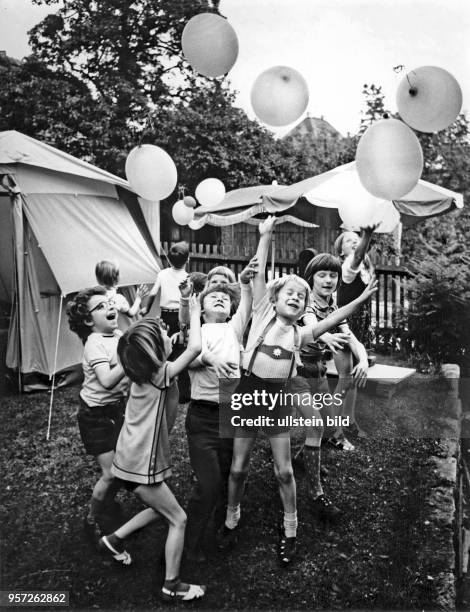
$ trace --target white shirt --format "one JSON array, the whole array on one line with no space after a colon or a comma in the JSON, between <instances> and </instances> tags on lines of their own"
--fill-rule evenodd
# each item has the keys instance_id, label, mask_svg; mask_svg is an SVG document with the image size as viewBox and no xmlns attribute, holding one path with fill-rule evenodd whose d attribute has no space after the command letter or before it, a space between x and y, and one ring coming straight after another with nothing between
<instances>
[{"instance_id":1,"label":"white shirt","mask_svg":"<svg viewBox=\"0 0 470 612\"><path fill-rule=\"evenodd\" d=\"M179 286L188 276L186 269L180 269L178 270L170 267L159 271L157 282L159 283L160 291L160 308L178 310L180 302L180 293Z\"/></svg>"}]
</instances>

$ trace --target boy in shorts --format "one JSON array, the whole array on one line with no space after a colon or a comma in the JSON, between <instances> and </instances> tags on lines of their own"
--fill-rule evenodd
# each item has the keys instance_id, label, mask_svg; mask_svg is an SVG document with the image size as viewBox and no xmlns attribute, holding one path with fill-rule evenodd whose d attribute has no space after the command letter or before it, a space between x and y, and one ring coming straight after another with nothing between
<instances>
[{"instance_id":1,"label":"boy in shorts","mask_svg":"<svg viewBox=\"0 0 470 612\"><path fill-rule=\"evenodd\" d=\"M128 385L123 369L117 359L117 345L121 333L118 329L118 312L113 300L108 299L105 287L98 286L81 290L67 305L67 313L70 329L78 335L84 344L83 365L84 380L79 398L80 406L77 416L81 437L87 453L95 457L101 471L101 476L94 486L89 508L85 521L85 531L95 541L99 540L103 530L109 530L107 520L115 507L114 497L118 488L111 470L116 444L123 422Z\"/></svg>"}]
</instances>

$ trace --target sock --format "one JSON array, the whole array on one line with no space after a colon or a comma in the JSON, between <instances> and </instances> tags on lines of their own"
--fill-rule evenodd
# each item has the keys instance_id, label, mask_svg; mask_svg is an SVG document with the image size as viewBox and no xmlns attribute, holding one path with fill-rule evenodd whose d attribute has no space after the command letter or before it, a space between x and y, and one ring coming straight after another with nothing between
<instances>
[{"instance_id":1,"label":"sock","mask_svg":"<svg viewBox=\"0 0 470 612\"><path fill-rule=\"evenodd\" d=\"M293 513L284 512L283 526L284 526L285 535L287 538L296 537L297 528L298 524L297 515L297 511L291 512Z\"/></svg>"},{"instance_id":2,"label":"sock","mask_svg":"<svg viewBox=\"0 0 470 612\"><path fill-rule=\"evenodd\" d=\"M104 509L104 500L100 500L92 496L90 502L89 510L87 518L87 522L91 523L95 522Z\"/></svg>"},{"instance_id":3,"label":"sock","mask_svg":"<svg viewBox=\"0 0 470 612\"><path fill-rule=\"evenodd\" d=\"M307 474L307 489L309 498L316 499L323 494L323 489L322 489L320 473L321 459L321 448L307 445L305 445L303 454L305 467Z\"/></svg>"},{"instance_id":4,"label":"sock","mask_svg":"<svg viewBox=\"0 0 470 612\"><path fill-rule=\"evenodd\" d=\"M228 529L233 529L237 527L240 519L241 514L240 503L236 506L227 506L225 525Z\"/></svg>"}]
</instances>

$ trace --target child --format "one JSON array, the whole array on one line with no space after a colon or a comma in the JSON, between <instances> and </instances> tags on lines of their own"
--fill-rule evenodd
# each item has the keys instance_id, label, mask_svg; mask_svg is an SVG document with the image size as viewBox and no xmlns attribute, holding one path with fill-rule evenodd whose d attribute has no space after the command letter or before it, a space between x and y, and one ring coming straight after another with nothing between
<instances>
[{"instance_id":1,"label":"child","mask_svg":"<svg viewBox=\"0 0 470 612\"><path fill-rule=\"evenodd\" d=\"M299 329L296 324L308 304L309 288L306 282L294 274L274 280L267 288L264 275L269 246L275 221L275 217L269 217L259 225L260 239L257 254L259 268L253 282L253 321L243 359L244 375L240 384L240 391L256 397L264 393L279 394L285 386L287 380L296 375L296 368L299 363L299 348L322 334L338 323L374 291L376 286L371 285L364 294L350 305L332 314L327 319L315 325ZM291 562L295 553L297 524L296 499L296 487L291 464L289 427L265 428L270 442L274 463L274 470L279 483L279 489L284 511L284 517L278 551L280 563L286 565ZM240 518L240 505L248 472L250 456L257 434L257 427L238 428L234 443L234 451L230 474L227 512L221 545L227 548L233 546L237 539L237 529ZM280 414L279 402L269 414L275 421Z\"/></svg>"},{"instance_id":2,"label":"child","mask_svg":"<svg viewBox=\"0 0 470 612\"><path fill-rule=\"evenodd\" d=\"M131 326L119 340L118 355L126 373L132 382L124 423L117 445L112 471L129 490L133 491L147 507L110 535L103 536L100 541L101 549L112 555L114 559L126 565L131 563L131 557L124 548L123 540L135 531L147 525L161 515L168 521L169 526L165 549L166 574L161 593L163 599L169 601L188 601L204 597L205 587L183 583L179 578L179 571L184 539L186 515L165 481L171 474L167 420L167 411L172 410L177 399L173 392L173 378L201 352L200 309L195 299L192 304L191 327L187 349L173 362L166 361L171 351L170 339L157 320L144 319Z\"/></svg>"},{"instance_id":3,"label":"child","mask_svg":"<svg viewBox=\"0 0 470 612\"><path fill-rule=\"evenodd\" d=\"M101 536L101 532L112 505L118 487L111 472L111 467L117 440L123 423L126 396L128 387L124 372L117 360L117 345L121 333L117 328L118 313L113 301L106 297L106 288L98 286L80 291L67 306L67 313L70 329L78 335L84 344L83 367L84 379L79 398L80 406L77 416L81 437L87 453L95 457L101 470L101 475L94 487L88 513L85 519L85 528L89 536L97 541Z\"/></svg>"},{"instance_id":4,"label":"child","mask_svg":"<svg viewBox=\"0 0 470 612\"><path fill-rule=\"evenodd\" d=\"M328 386L325 375L326 371L325 363L328 350L333 352L335 359L347 359L351 353L356 357L358 362L351 374L356 384L365 384L368 369L367 354L364 347L350 331L344 319L337 325L339 333L325 333L318 340L310 342L301 352L302 365L301 376L296 379L290 391L298 393L328 393ZM309 306L302 318L303 324L308 325L323 321L338 309L333 298L341 271L341 263L337 258L327 253L316 255L307 265L304 276L312 289ZM320 479L321 445L323 427L317 427L309 430L303 447L295 459L302 457L308 480L308 492L311 510L317 518L324 520L336 520L340 512L323 492ZM333 397L341 397L343 404L346 391L345 378L339 378ZM334 446L350 444L339 429L331 440ZM304 403L297 406L297 410L306 418L312 418L312 409ZM327 415L336 416L338 409L331 412L325 407L320 415L315 413L315 417L325 419Z\"/></svg>"},{"instance_id":5,"label":"child","mask_svg":"<svg viewBox=\"0 0 470 612\"><path fill-rule=\"evenodd\" d=\"M180 242L173 245L170 249L168 255L168 259L170 263L170 267L160 271L154 285L149 294L147 305L141 309L141 314L145 315L149 313L156 297L159 293L159 306L161 313L161 318L168 327L168 334L171 336L179 331L178 316L180 297L179 285L187 279L186 265L189 259L189 245L185 242Z\"/></svg>"},{"instance_id":6,"label":"child","mask_svg":"<svg viewBox=\"0 0 470 612\"><path fill-rule=\"evenodd\" d=\"M210 270L207 276L207 284L233 284L237 283L235 275L228 267L222 266L216 266Z\"/></svg>"},{"instance_id":7,"label":"child","mask_svg":"<svg viewBox=\"0 0 470 612\"><path fill-rule=\"evenodd\" d=\"M241 289L241 302L237 291L235 296L232 284L209 284L200 295L204 323L201 328L202 344L202 354L190 365L191 389L191 399L186 420L191 465L197 480L197 486L188 505L188 524L186 544L188 559L200 562L205 560L202 545L204 534L212 514L215 510L214 524L217 530L223 523L225 514L227 481L232 459L233 439L221 437L219 429L219 379L240 378L240 348L245 328L251 313L252 295L250 281L257 269L256 259L252 259L240 275ZM230 320L234 299L241 303ZM228 391L227 386L228 380L224 380L224 396Z\"/></svg>"},{"instance_id":8,"label":"child","mask_svg":"<svg viewBox=\"0 0 470 612\"><path fill-rule=\"evenodd\" d=\"M120 313L125 314L129 317L133 317L138 313L141 303L142 298L148 293L148 287L144 284L139 286L134 303L131 307L127 300L123 295L118 293L116 288L119 282L119 266L113 262L104 260L97 263L95 269L95 274L98 284L106 289L106 294L108 298L114 300L116 308Z\"/></svg>"}]
</instances>

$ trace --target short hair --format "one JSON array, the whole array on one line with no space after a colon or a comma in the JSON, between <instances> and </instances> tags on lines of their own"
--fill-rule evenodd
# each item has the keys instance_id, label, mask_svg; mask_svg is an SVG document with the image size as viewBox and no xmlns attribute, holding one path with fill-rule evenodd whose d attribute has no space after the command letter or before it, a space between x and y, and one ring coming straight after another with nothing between
<instances>
[{"instance_id":1,"label":"short hair","mask_svg":"<svg viewBox=\"0 0 470 612\"><path fill-rule=\"evenodd\" d=\"M177 268L181 268L185 265L189 258L189 246L187 242L181 241L182 242L175 243L170 249L168 253L168 259L171 265Z\"/></svg>"},{"instance_id":2,"label":"short hair","mask_svg":"<svg viewBox=\"0 0 470 612\"><path fill-rule=\"evenodd\" d=\"M144 318L131 325L120 338L118 344L117 351L119 359L126 374L131 381L140 384L150 381L152 377L161 367L166 360L164 331L157 320L148 318Z\"/></svg>"},{"instance_id":3,"label":"short hair","mask_svg":"<svg viewBox=\"0 0 470 612\"><path fill-rule=\"evenodd\" d=\"M342 268L340 259L337 257L328 253L320 253L313 258L308 264L304 273L304 277L311 288L313 285L313 278L315 274L320 271L329 271L337 273L339 278L341 278Z\"/></svg>"},{"instance_id":4,"label":"short hair","mask_svg":"<svg viewBox=\"0 0 470 612\"><path fill-rule=\"evenodd\" d=\"M202 292L200 293L199 297L202 310L204 300L209 294L217 292L221 292L227 294L230 298L231 304L230 313L231 317L235 312L238 307L240 300L240 286L236 283L231 283L229 284L220 284L206 285Z\"/></svg>"},{"instance_id":5,"label":"short hair","mask_svg":"<svg viewBox=\"0 0 470 612\"><path fill-rule=\"evenodd\" d=\"M317 251L313 248L309 248L300 252L298 259L298 274L304 279L304 273L307 266L310 261L317 255Z\"/></svg>"},{"instance_id":6,"label":"short hair","mask_svg":"<svg viewBox=\"0 0 470 612\"><path fill-rule=\"evenodd\" d=\"M97 295L106 296L106 289L102 286L94 286L96 287L86 288L80 291L67 303L66 312L70 329L77 334L84 344L89 336L92 332L92 328L89 324L92 320L91 316L89 312L88 303L91 297Z\"/></svg>"},{"instance_id":7,"label":"short hair","mask_svg":"<svg viewBox=\"0 0 470 612\"><path fill-rule=\"evenodd\" d=\"M205 286L207 281L208 275L204 273L196 271L192 271L194 272L189 273L189 278L192 285L194 293L197 295L203 290Z\"/></svg>"},{"instance_id":8,"label":"short hair","mask_svg":"<svg viewBox=\"0 0 470 612\"><path fill-rule=\"evenodd\" d=\"M216 275L220 275L226 277L229 283L236 283L237 281L236 277L233 271L229 268L225 266L216 266L209 271L207 277L207 282L209 282L212 277Z\"/></svg>"},{"instance_id":9,"label":"short hair","mask_svg":"<svg viewBox=\"0 0 470 612\"><path fill-rule=\"evenodd\" d=\"M267 285L268 294L271 301L275 302L281 289L289 282L294 282L300 285L305 289L306 293L304 309L306 308L309 303L310 290L309 286L305 280L299 276L295 274L291 274L287 275L284 275L281 277L270 281Z\"/></svg>"},{"instance_id":10,"label":"short hair","mask_svg":"<svg viewBox=\"0 0 470 612\"><path fill-rule=\"evenodd\" d=\"M119 279L119 267L117 263L108 260L104 260L97 263L95 267L95 274L97 281L100 285L109 286L114 286L118 283Z\"/></svg>"}]
</instances>

